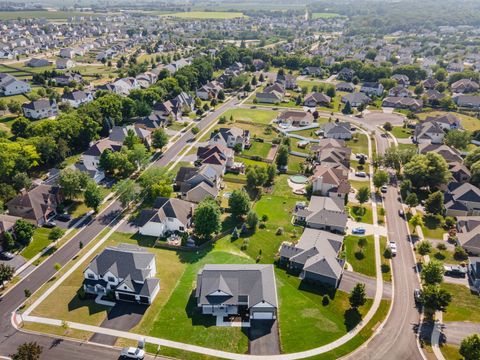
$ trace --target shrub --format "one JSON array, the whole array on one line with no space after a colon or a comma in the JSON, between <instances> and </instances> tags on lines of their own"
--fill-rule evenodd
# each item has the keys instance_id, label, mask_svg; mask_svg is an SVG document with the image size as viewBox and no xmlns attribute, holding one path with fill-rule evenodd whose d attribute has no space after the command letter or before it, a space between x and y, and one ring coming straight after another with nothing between
<instances>
[{"instance_id":1,"label":"shrub","mask_svg":"<svg viewBox=\"0 0 480 360\"><path fill-rule=\"evenodd\" d=\"M455 218L448 216L445 219L445 227L447 230L450 229L454 228L456 224L456 222Z\"/></svg>"},{"instance_id":2,"label":"shrub","mask_svg":"<svg viewBox=\"0 0 480 360\"><path fill-rule=\"evenodd\" d=\"M363 250L359 250L355 252L355 258L358 260L363 260L365 257Z\"/></svg>"},{"instance_id":3,"label":"shrub","mask_svg":"<svg viewBox=\"0 0 480 360\"><path fill-rule=\"evenodd\" d=\"M241 250L245 251L246 250L248 249L249 243L249 238L245 238L242 243Z\"/></svg>"},{"instance_id":4,"label":"shrub","mask_svg":"<svg viewBox=\"0 0 480 360\"><path fill-rule=\"evenodd\" d=\"M384 252L383 255L386 259L390 259L392 258L392 254L391 249L387 247Z\"/></svg>"},{"instance_id":5,"label":"shrub","mask_svg":"<svg viewBox=\"0 0 480 360\"><path fill-rule=\"evenodd\" d=\"M390 266L387 264L383 264L382 263L381 268L382 273L389 273L390 271Z\"/></svg>"},{"instance_id":6,"label":"shrub","mask_svg":"<svg viewBox=\"0 0 480 360\"><path fill-rule=\"evenodd\" d=\"M277 227L276 234L277 235L283 235L284 231L283 227L279 227L278 229Z\"/></svg>"},{"instance_id":7,"label":"shrub","mask_svg":"<svg viewBox=\"0 0 480 360\"><path fill-rule=\"evenodd\" d=\"M326 295L324 295L322 299L322 304L323 306L327 306L329 304L330 300L328 296Z\"/></svg>"},{"instance_id":8,"label":"shrub","mask_svg":"<svg viewBox=\"0 0 480 360\"><path fill-rule=\"evenodd\" d=\"M447 249L447 248L446 244L442 243L440 243L437 245L437 249L443 251Z\"/></svg>"},{"instance_id":9,"label":"shrub","mask_svg":"<svg viewBox=\"0 0 480 360\"><path fill-rule=\"evenodd\" d=\"M461 260L466 260L468 259L468 255L466 251L460 246L456 246L455 249L454 257L455 259L460 261Z\"/></svg>"},{"instance_id":10,"label":"shrub","mask_svg":"<svg viewBox=\"0 0 480 360\"><path fill-rule=\"evenodd\" d=\"M198 134L200 131L200 129L196 126L194 126L191 130L194 135Z\"/></svg>"},{"instance_id":11,"label":"shrub","mask_svg":"<svg viewBox=\"0 0 480 360\"><path fill-rule=\"evenodd\" d=\"M417 250L420 255L426 255L431 252L432 248L431 242L424 240L417 245Z\"/></svg>"},{"instance_id":12,"label":"shrub","mask_svg":"<svg viewBox=\"0 0 480 360\"><path fill-rule=\"evenodd\" d=\"M269 217L268 219L268 215L264 214L265 215L262 215L261 221L265 222L268 221Z\"/></svg>"},{"instance_id":13,"label":"shrub","mask_svg":"<svg viewBox=\"0 0 480 360\"><path fill-rule=\"evenodd\" d=\"M266 224L264 222L260 222L259 227L259 229L265 229L266 228Z\"/></svg>"}]
</instances>

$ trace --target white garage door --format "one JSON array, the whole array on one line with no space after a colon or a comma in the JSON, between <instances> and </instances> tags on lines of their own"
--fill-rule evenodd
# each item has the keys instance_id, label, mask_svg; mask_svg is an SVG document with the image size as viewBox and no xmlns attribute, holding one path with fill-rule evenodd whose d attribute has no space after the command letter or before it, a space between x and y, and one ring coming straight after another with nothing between
<instances>
[{"instance_id":1,"label":"white garage door","mask_svg":"<svg viewBox=\"0 0 480 360\"><path fill-rule=\"evenodd\" d=\"M252 316L253 319L261 320L266 319L273 319L273 313L271 312L254 312Z\"/></svg>"}]
</instances>

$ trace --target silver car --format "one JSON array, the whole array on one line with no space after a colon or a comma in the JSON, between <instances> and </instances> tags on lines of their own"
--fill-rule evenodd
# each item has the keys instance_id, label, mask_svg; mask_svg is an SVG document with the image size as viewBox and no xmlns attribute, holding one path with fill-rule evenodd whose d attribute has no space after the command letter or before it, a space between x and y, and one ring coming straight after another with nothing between
<instances>
[{"instance_id":1,"label":"silver car","mask_svg":"<svg viewBox=\"0 0 480 360\"><path fill-rule=\"evenodd\" d=\"M121 352L121 354L120 354L122 358L131 359L141 360L144 359L145 353L146 352L142 349L133 347L124 347Z\"/></svg>"}]
</instances>

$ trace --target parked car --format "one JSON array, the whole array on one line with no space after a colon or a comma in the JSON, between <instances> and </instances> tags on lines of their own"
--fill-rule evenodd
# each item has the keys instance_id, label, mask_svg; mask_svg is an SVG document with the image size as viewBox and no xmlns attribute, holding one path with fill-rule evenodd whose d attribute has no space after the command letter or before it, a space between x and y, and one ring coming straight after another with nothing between
<instances>
[{"instance_id":1,"label":"parked car","mask_svg":"<svg viewBox=\"0 0 480 360\"><path fill-rule=\"evenodd\" d=\"M394 241L390 241L388 245L389 248L393 256L395 256L397 253L397 246L395 242Z\"/></svg>"},{"instance_id":2,"label":"parked car","mask_svg":"<svg viewBox=\"0 0 480 360\"><path fill-rule=\"evenodd\" d=\"M64 213L63 214L59 214L56 218L58 220L63 222L67 222L71 220L72 218L72 216L70 214Z\"/></svg>"},{"instance_id":3,"label":"parked car","mask_svg":"<svg viewBox=\"0 0 480 360\"><path fill-rule=\"evenodd\" d=\"M456 277L462 277L464 278L466 276L467 272L466 268L459 265L444 265L444 271L445 275Z\"/></svg>"},{"instance_id":4,"label":"parked car","mask_svg":"<svg viewBox=\"0 0 480 360\"><path fill-rule=\"evenodd\" d=\"M403 210L399 210L398 213L400 217L404 218L405 216L404 211Z\"/></svg>"},{"instance_id":5,"label":"parked car","mask_svg":"<svg viewBox=\"0 0 480 360\"><path fill-rule=\"evenodd\" d=\"M352 230L352 234L356 234L361 235L365 234L366 231L365 228L357 227L358 228L353 228Z\"/></svg>"},{"instance_id":6,"label":"parked car","mask_svg":"<svg viewBox=\"0 0 480 360\"><path fill-rule=\"evenodd\" d=\"M124 347L121 352L121 358L132 359L136 359L140 360L144 359L145 353L145 351L139 348L131 347Z\"/></svg>"},{"instance_id":7,"label":"parked car","mask_svg":"<svg viewBox=\"0 0 480 360\"><path fill-rule=\"evenodd\" d=\"M367 176L365 172L361 171L360 172L356 172L356 174L354 174L358 177L362 177L363 178Z\"/></svg>"},{"instance_id":8,"label":"parked car","mask_svg":"<svg viewBox=\"0 0 480 360\"><path fill-rule=\"evenodd\" d=\"M416 288L418 289L414 289L414 299L417 304L419 304L421 299L421 294L422 294L420 289Z\"/></svg>"},{"instance_id":9,"label":"parked car","mask_svg":"<svg viewBox=\"0 0 480 360\"><path fill-rule=\"evenodd\" d=\"M56 226L56 222L54 221L48 221L44 223L43 226L43 227L48 228L52 228Z\"/></svg>"},{"instance_id":10,"label":"parked car","mask_svg":"<svg viewBox=\"0 0 480 360\"><path fill-rule=\"evenodd\" d=\"M382 193L386 193L388 189L386 185L385 185L381 187L381 191Z\"/></svg>"},{"instance_id":11,"label":"parked car","mask_svg":"<svg viewBox=\"0 0 480 360\"><path fill-rule=\"evenodd\" d=\"M0 253L0 258L6 260L10 260L14 258L14 254L10 252L6 251L4 251Z\"/></svg>"}]
</instances>

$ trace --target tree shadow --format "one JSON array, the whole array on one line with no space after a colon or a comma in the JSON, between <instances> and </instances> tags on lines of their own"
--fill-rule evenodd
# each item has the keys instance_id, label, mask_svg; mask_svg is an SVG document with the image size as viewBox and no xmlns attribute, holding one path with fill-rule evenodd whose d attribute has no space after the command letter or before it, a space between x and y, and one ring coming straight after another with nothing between
<instances>
[{"instance_id":1,"label":"tree shadow","mask_svg":"<svg viewBox=\"0 0 480 360\"><path fill-rule=\"evenodd\" d=\"M362 316L358 310L358 309L354 308L350 308L345 311L344 316L344 323L346 327L347 331L349 331L359 324L362 319Z\"/></svg>"},{"instance_id":2,"label":"tree shadow","mask_svg":"<svg viewBox=\"0 0 480 360\"><path fill-rule=\"evenodd\" d=\"M131 239L136 241L139 246L144 247L154 247L156 241L156 237L142 235L137 232L131 238Z\"/></svg>"},{"instance_id":3,"label":"tree shadow","mask_svg":"<svg viewBox=\"0 0 480 360\"><path fill-rule=\"evenodd\" d=\"M203 326L207 328L209 327L216 326L216 320L215 316L211 315L206 315L202 314L200 310L197 306L197 302L195 296L195 290L192 290L189 299L185 308L185 311L188 318L191 319L193 326Z\"/></svg>"}]
</instances>

